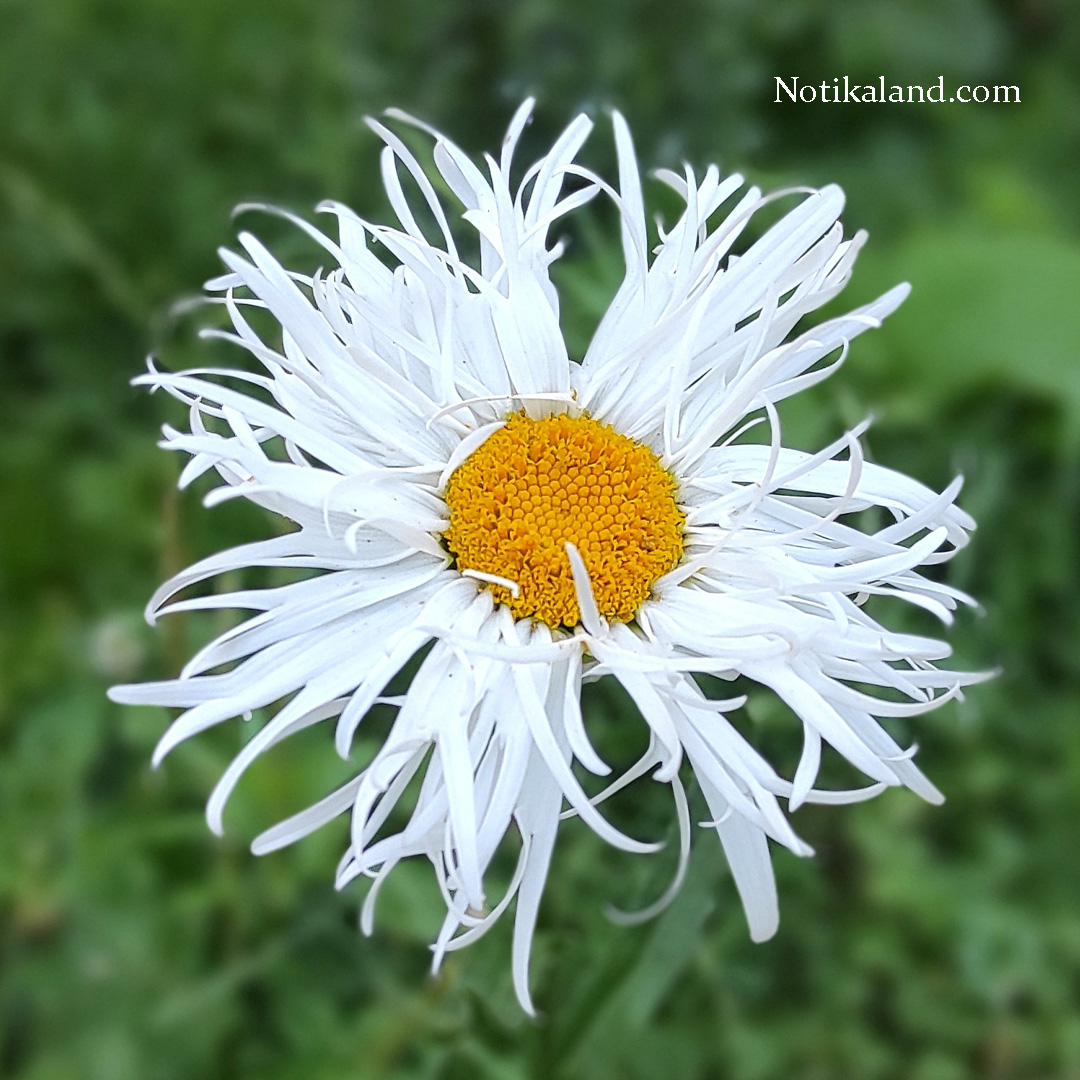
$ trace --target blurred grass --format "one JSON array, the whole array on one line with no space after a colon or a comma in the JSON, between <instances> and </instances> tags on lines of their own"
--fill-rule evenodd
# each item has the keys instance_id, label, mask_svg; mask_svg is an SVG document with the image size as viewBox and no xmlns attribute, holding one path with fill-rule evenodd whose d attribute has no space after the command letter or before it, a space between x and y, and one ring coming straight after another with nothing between
<instances>
[{"instance_id":1,"label":"blurred grass","mask_svg":"<svg viewBox=\"0 0 1080 1080\"><path fill-rule=\"evenodd\" d=\"M1080 1078L1080 878L1075 830L1080 810L1078 343L1080 99L1075 10L1063 0L651 2L345 0L212 3L207 0L2 0L0 21L0 1078L109 1080L523 1077L934 1080ZM109 682L172 671L214 625L178 619L151 633L138 614L156 582L189 560L267 530L251 508L228 504L208 513L172 490L178 464L152 445L167 407L127 386L149 348L177 367L195 360L194 319L168 313L213 272L233 204L256 197L306 212L320 198L342 198L374 217L383 212L375 143L360 118L394 103L426 117L473 151L496 146L513 107L534 89L542 104L524 151L542 148L580 106L602 118L587 154L602 169L613 163L601 107L615 102L628 114L646 165L717 160L763 184L839 180L849 193L848 224L873 233L845 302L854 303L906 276L916 292L883 331L860 339L841 374L784 412L789 441L810 447L873 410L872 454L937 486L964 472L964 504L981 522L974 544L950 569L951 580L983 600L985 615L962 617L952 636L962 665L1003 664L999 680L913 727L927 769L950 798L937 810L900 791L848 810L804 807L795 824L820 854L809 863L778 854L783 926L774 942L752 946L713 838L700 835L687 885L669 912L639 929L612 928L601 907L645 902L663 887L672 854L632 860L568 822L542 912L533 976L544 1020L527 1024L509 994L508 923L429 979L425 947L438 925L439 898L423 865L399 867L386 887L374 941L355 932L356 895L334 895L330 879L344 836L332 827L291 850L256 861L245 849L257 829L325 791L343 769L317 731L254 770L237 798L224 842L206 833L201 802L245 732L225 729L182 748L158 774L146 764L165 715L106 703ZM775 74L821 80L843 74L908 82L1019 84L1022 105L886 108L773 105ZM579 352L620 271L604 214L579 229L563 268L568 335ZM589 704L596 737L613 756L629 756L641 734L618 693L601 688ZM614 810L643 834L667 835L671 808L647 784ZM781 761L795 753L797 733L767 700L753 702L754 737ZM262 222L286 250L299 239Z\"/></svg>"}]
</instances>

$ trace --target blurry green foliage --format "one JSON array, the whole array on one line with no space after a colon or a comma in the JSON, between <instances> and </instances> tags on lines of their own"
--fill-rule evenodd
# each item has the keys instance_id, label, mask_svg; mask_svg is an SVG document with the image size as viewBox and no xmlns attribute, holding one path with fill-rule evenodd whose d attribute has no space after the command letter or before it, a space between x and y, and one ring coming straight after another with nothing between
<instances>
[{"instance_id":1,"label":"blurry green foliage","mask_svg":"<svg viewBox=\"0 0 1080 1080\"><path fill-rule=\"evenodd\" d=\"M1080 262L1078 26L1067 0L683 0L396 1L0 0L0 1078L113 1080L523 1077L928 1080L1080 1078L1080 868L1075 831L1080 812L1080 552L1078 305ZM429 978L426 951L441 903L424 865L399 867L386 888L373 941L355 932L357 898L330 889L343 829L328 828L295 849L256 861L245 844L260 827L323 793L345 770L320 732L308 732L252 772L217 842L202 822L202 799L246 733L239 722L183 747L158 774L146 762L166 719L160 711L112 708L102 695L109 682L171 671L222 622L177 619L150 632L138 614L156 582L195 557L266 532L265 519L234 503L206 512L172 490L178 464L152 446L168 407L127 387L149 348L174 367L194 362L196 318L169 311L217 269L214 248L231 237L230 207L256 197L303 211L327 196L382 215L375 142L361 116L395 103L442 126L470 150L494 147L514 106L534 90L542 104L523 151L541 147L582 106L602 121L586 153L597 168L613 164L602 108L615 103L629 115L645 165L716 161L763 184L840 180L850 195L848 222L874 234L845 301L854 303L906 276L916 292L883 331L860 339L842 373L783 412L789 442L810 447L874 410L873 455L938 486L960 470L981 530L949 575L986 605L951 633L963 665L1002 664L1005 674L962 704L913 725L926 767L951 800L936 810L899 791L850 810L804 807L795 824L819 853L810 863L779 853L783 922L775 941L753 947L713 837L701 834L686 887L665 915L634 930L612 927L602 908L646 902L664 886L672 854L630 859L567 822L545 901L533 969L542 1021L526 1022L509 993L508 923ZM1020 85L1020 106L777 106L774 76L841 76ZM579 353L620 274L611 216L600 209L577 230L561 275L570 341ZM624 699L603 687L589 701L591 728L612 758L628 759L642 735ZM627 828L670 839L671 807L646 783L612 809ZM757 697L749 713L755 738L779 760L791 760L798 735L776 704ZM280 251L311 260L302 239L265 222Z\"/></svg>"}]
</instances>

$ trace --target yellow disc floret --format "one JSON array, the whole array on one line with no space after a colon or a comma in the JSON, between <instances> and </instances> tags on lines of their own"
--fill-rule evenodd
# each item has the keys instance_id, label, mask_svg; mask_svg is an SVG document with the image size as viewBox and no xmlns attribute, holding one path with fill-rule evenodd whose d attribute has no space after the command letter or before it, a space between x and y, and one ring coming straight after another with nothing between
<instances>
[{"instance_id":1,"label":"yellow disc floret","mask_svg":"<svg viewBox=\"0 0 1080 1080\"><path fill-rule=\"evenodd\" d=\"M682 556L684 515L676 503L676 482L653 451L588 416L553 415L535 421L522 412L513 415L451 474L444 495L451 523L443 537L459 568L508 580L517 586L516 596L507 586L491 584L496 600L508 605L516 617L536 616L552 627L576 625L581 620L566 544L575 544L586 566L599 612L609 620L630 621L658 578L676 566Z\"/></svg>"}]
</instances>

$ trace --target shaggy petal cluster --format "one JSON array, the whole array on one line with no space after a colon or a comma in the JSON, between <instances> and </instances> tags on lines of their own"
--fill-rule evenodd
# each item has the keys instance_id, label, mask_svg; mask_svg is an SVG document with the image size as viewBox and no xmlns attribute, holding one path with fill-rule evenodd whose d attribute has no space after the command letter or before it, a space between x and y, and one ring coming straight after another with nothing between
<instances>
[{"instance_id":1,"label":"shaggy petal cluster","mask_svg":"<svg viewBox=\"0 0 1080 1080\"><path fill-rule=\"evenodd\" d=\"M619 175L613 184L574 162L593 124L578 116L545 156L511 180L513 156L532 109L529 101L515 114L499 156L477 164L437 131L427 171L397 134L381 124L383 180L399 226L370 223L338 203L319 208L336 219L337 240L293 218L328 253L332 269L309 276L285 270L252 234L239 235L244 254L221 251L228 272L207 286L225 307L233 329L207 332L234 341L258 361L258 370L210 369L171 374L152 368L136 382L166 391L190 406L189 430L165 429L164 446L188 455L182 486L211 471L222 480L205 501L245 497L287 520L287 532L207 558L171 580L150 600L149 615L229 606L253 613L201 650L173 680L114 688L115 700L181 709L158 746L155 762L188 737L236 717L276 709L244 746L209 798L208 821L220 833L224 804L242 774L259 756L301 729L332 721L342 756L375 703L393 706L397 717L375 757L346 785L254 841L259 854L287 845L341 814L351 814L351 839L336 880L371 879L361 924L370 931L378 888L402 858L429 858L447 903L434 960L477 939L513 903L513 975L518 997L529 1011L528 955L560 818L576 814L605 840L631 853L657 847L617 831L597 807L604 796L645 775L672 789L681 835L679 873L647 917L678 890L691 843L684 778L691 769L729 862L755 941L775 933L779 913L768 843L810 855L785 815L804 802L847 803L902 784L933 803L942 797L882 722L923 713L956 696L975 676L938 669L949 648L936 640L886 630L864 608L868 596L892 596L931 611L947 624L963 595L919 568L948 560L974 523L955 504L959 480L941 494L862 458L859 427L812 455L782 446L775 403L827 377L843 360L851 340L893 311L909 291L902 284L866 306L802 332L795 329L843 289L866 234L844 240L837 187L766 195L715 168L658 174L685 202L685 212L651 249L638 167L626 122L613 116ZM572 627L516 615L504 600L517 583L457 566L447 543L449 477L512 417L588 416L650 450L676 481L682 558L655 581L631 619L604 618L594 596L587 556L564 542L580 619ZM615 201L627 272L583 359L568 357L549 268L563 248L548 237L559 219L601 193ZM582 787L583 772L610 776L582 721L582 682L613 676L633 698L651 737L647 754L596 798ZM711 700L694 676L748 677L775 692L803 727L803 753L792 777L780 776L728 717L744 699ZM253 566L302 570L289 585L177 597L190 587ZM816 787L823 742L830 745L870 779L854 792ZM509 833L520 846L516 872L504 896L489 901L484 874ZM764 204L795 195L798 204L736 255L741 234ZM428 646L405 695L384 697L390 679ZM270 341L255 331L252 307L281 325ZM398 807L415 776L419 795Z\"/></svg>"}]
</instances>

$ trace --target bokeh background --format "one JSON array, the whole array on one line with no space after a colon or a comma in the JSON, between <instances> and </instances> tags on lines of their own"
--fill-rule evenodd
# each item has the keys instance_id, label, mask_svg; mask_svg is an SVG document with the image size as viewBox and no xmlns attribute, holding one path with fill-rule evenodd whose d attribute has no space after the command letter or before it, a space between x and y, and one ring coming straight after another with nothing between
<instances>
[{"instance_id":1,"label":"bokeh background","mask_svg":"<svg viewBox=\"0 0 1080 1080\"><path fill-rule=\"evenodd\" d=\"M713 1077L735 1080L1063 1080L1080 1077L1080 632L1080 166L1080 32L1067 0L680 0L443 0L0 0L0 1077L24 1080L336 1080L340 1078ZM804 807L794 823L820 854L812 861L777 853L783 925L772 943L752 946L714 836L700 831L688 884L667 914L634 930L612 927L602 908L651 900L672 871L671 851L649 859L612 852L575 821L566 824L543 907L532 976L542 1020L526 1021L509 991L509 921L430 979L426 946L438 927L440 902L425 865L399 867L386 887L374 940L356 932L357 892L335 895L330 882L345 830L331 827L295 848L257 861L246 849L255 832L323 793L343 772L325 732L294 740L248 774L219 842L205 830L201 801L250 728L236 722L179 749L156 774L146 762L168 719L162 711L111 707L103 693L111 682L171 673L223 621L176 618L151 632L140 609L160 578L214 549L267 534L268 520L235 502L210 511L173 489L180 463L153 445L171 405L128 387L151 349L173 368L206 359L194 331L211 314L173 309L216 271L235 203L259 198L306 213L322 198L343 199L376 219L387 212L366 114L397 104L439 125L473 152L496 147L514 107L532 91L541 102L522 154L538 153L580 108L600 121L584 158L600 170L613 166L607 106L626 111L645 166L716 162L763 185L839 180L850 194L846 224L872 233L845 305L909 278L915 293L884 330L860 338L841 373L784 411L789 443L813 449L873 411L869 453L938 487L960 471L980 531L948 575L984 603L951 631L960 666L1002 666L999 679L912 726L924 766L950 798L936 809L899 790L857 808ZM776 105L775 75L815 80L844 75L893 83L1018 84L1020 104ZM578 355L621 272L612 217L600 208L573 227L563 266L567 331ZM640 724L617 694L601 689L589 700L591 730L610 757L626 761L641 744ZM755 696L744 725L787 768L797 759L798 727L769 700ZM611 811L639 834L671 838L672 812L658 785L642 784ZM270 219L246 221L301 265L317 258L302 237Z\"/></svg>"}]
</instances>

